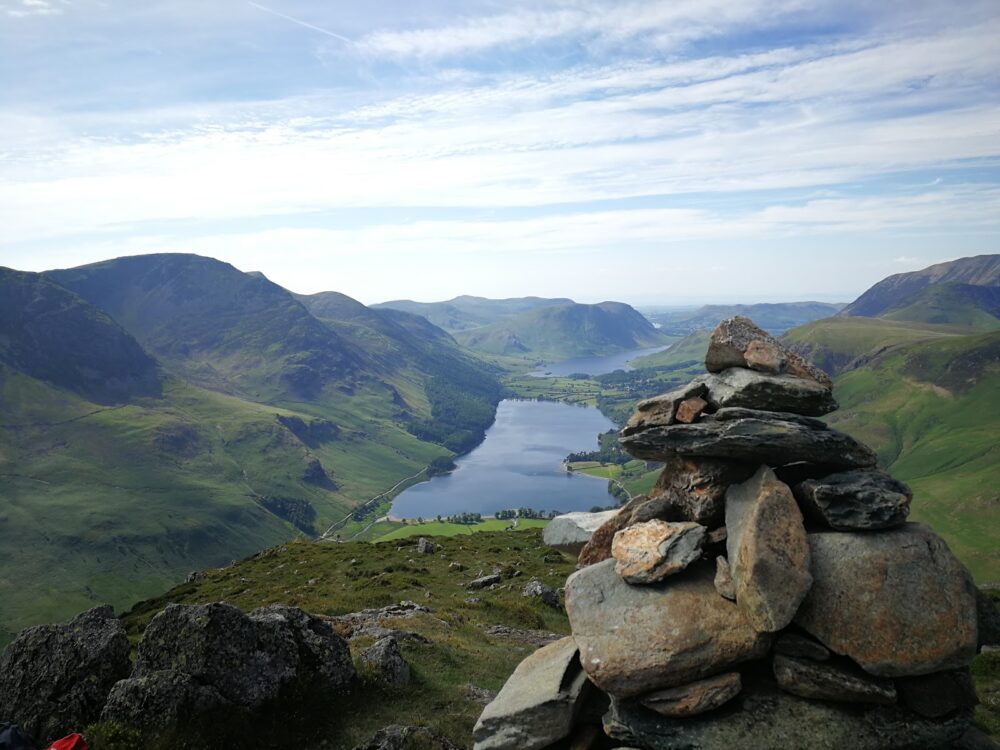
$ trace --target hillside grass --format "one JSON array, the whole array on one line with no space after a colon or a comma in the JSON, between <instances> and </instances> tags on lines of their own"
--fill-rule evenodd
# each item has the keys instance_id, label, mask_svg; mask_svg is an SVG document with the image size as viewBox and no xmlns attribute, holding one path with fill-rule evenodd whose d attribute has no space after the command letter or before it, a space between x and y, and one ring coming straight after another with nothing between
<instances>
[{"instance_id":1,"label":"hillside grass","mask_svg":"<svg viewBox=\"0 0 1000 750\"><path fill-rule=\"evenodd\" d=\"M195 604L224 600L246 611L272 603L284 603L323 615L336 615L412 600L430 608L432 612L396 621L389 626L418 633L430 642L403 641L400 648L412 668L412 683L392 690L363 678L347 696L313 710L282 713L276 727L244 726L254 746L352 748L388 724L426 725L446 734L461 746L471 747L471 730L483 707L469 696L468 685L497 692L518 663L537 646L485 633L493 625L565 634L570 632L566 614L520 592L533 577L559 589L575 567L575 560L543 545L539 529L515 532L490 532L434 537L438 547L433 554L417 554L414 539L397 539L377 544L296 542L270 549L228 568L207 571L203 579L176 587L164 595L139 604L123 618L133 643L137 642L150 619L169 603ZM503 583L494 590L468 591L464 584L495 569L501 572ZM143 737L140 745L148 750L182 747L198 748L198 739L173 738L163 743ZM96 726L93 750L120 750L137 746L99 739L113 733ZM372 641L362 638L350 642L354 657ZM465 567L460 572L449 568L453 562Z\"/></svg>"},{"instance_id":2,"label":"hillside grass","mask_svg":"<svg viewBox=\"0 0 1000 750\"><path fill-rule=\"evenodd\" d=\"M414 524L407 524L384 535L376 537L374 541L378 543L424 536L431 537L469 535L485 532L504 532L513 524L513 519L487 519L481 522L472 524L461 524L433 521ZM518 519L514 531L520 531L538 528L543 528L549 524L548 520L540 519Z\"/></svg>"}]
</instances>

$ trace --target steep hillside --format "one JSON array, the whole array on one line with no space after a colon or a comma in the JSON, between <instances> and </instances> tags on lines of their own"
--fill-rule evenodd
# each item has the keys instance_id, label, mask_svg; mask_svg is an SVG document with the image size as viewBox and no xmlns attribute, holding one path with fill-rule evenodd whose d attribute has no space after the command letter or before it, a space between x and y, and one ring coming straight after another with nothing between
<instances>
[{"instance_id":1,"label":"steep hillside","mask_svg":"<svg viewBox=\"0 0 1000 750\"><path fill-rule=\"evenodd\" d=\"M981 286L948 282L928 286L882 313L882 319L967 327L986 331L1000 329L1000 286Z\"/></svg>"},{"instance_id":2,"label":"steep hillside","mask_svg":"<svg viewBox=\"0 0 1000 750\"><path fill-rule=\"evenodd\" d=\"M668 343L669 339L629 305L616 302L604 302L596 305L569 304L538 309L486 327L455 333L456 339L470 348L493 354L529 354L534 357L555 361L582 356L597 356Z\"/></svg>"},{"instance_id":3,"label":"steep hillside","mask_svg":"<svg viewBox=\"0 0 1000 750\"><path fill-rule=\"evenodd\" d=\"M758 325L773 335L779 335L790 329L803 324L834 315L843 308L842 304L802 301L804 302L721 305L708 305L692 310L649 311L646 316L654 323L660 325L661 330L669 334L682 336L704 329L712 330L721 320L735 316L743 316L751 318Z\"/></svg>"},{"instance_id":4,"label":"steep hillside","mask_svg":"<svg viewBox=\"0 0 1000 750\"><path fill-rule=\"evenodd\" d=\"M842 310L839 315L874 317L879 316L893 308L903 306L907 300L931 285L948 283L992 287L1000 286L1000 255L981 255L933 265L919 271L893 275L876 284Z\"/></svg>"},{"instance_id":5,"label":"steep hillside","mask_svg":"<svg viewBox=\"0 0 1000 750\"><path fill-rule=\"evenodd\" d=\"M705 356L707 352L711 329L700 329L689 334L672 345L665 351L647 355L637 358L629 364L638 369L648 369L653 368L675 370L690 370L693 377L703 371Z\"/></svg>"},{"instance_id":6,"label":"steep hillside","mask_svg":"<svg viewBox=\"0 0 1000 750\"><path fill-rule=\"evenodd\" d=\"M571 304L572 300L564 298L551 299L535 297L493 299L464 295L444 302L424 303L407 300L396 300L373 305L374 309L393 309L421 316L445 330L453 332L476 328L511 318L536 309Z\"/></svg>"}]
</instances>

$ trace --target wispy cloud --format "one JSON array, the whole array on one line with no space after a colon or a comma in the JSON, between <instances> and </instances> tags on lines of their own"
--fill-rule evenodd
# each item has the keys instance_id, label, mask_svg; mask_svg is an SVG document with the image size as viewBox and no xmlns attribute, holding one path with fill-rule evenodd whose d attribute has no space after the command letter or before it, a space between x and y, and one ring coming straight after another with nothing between
<instances>
[{"instance_id":1,"label":"wispy cloud","mask_svg":"<svg viewBox=\"0 0 1000 750\"><path fill-rule=\"evenodd\" d=\"M48 0L16 0L13 4L9 4L2 9L7 16L16 18L34 16L58 15L62 13L63 9L54 3Z\"/></svg>"},{"instance_id":2,"label":"wispy cloud","mask_svg":"<svg viewBox=\"0 0 1000 750\"><path fill-rule=\"evenodd\" d=\"M353 44L353 40L330 30L323 28L257 3L247 0L247 4L257 9L306 28L337 39L348 44ZM37 2L40 0L33 0Z\"/></svg>"}]
</instances>

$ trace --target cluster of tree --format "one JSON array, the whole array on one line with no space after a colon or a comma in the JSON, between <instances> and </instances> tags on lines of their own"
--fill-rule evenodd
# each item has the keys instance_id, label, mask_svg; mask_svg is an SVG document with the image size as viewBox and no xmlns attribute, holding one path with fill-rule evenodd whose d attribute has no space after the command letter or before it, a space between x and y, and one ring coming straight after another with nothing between
<instances>
[{"instance_id":1,"label":"cluster of tree","mask_svg":"<svg viewBox=\"0 0 1000 750\"><path fill-rule=\"evenodd\" d=\"M595 461L605 464L624 464L631 460L630 456L623 451L618 441L618 434L616 430L612 430L598 435L599 448L595 451L571 453L567 457L567 461L571 462L588 461Z\"/></svg>"},{"instance_id":2,"label":"cluster of tree","mask_svg":"<svg viewBox=\"0 0 1000 750\"><path fill-rule=\"evenodd\" d=\"M455 367L430 379L426 388L427 397L431 405L431 420L415 420L407 427L411 433L422 439L437 443L456 453L466 453L482 441L486 430L494 422L496 406L503 396L503 389L497 380L473 368Z\"/></svg>"},{"instance_id":3,"label":"cluster of tree","mask_svg":"<svg viewBox=\"0 0 1000 750\"><path fill-rule=\"evenodd\" d=\"M430 476L444 475L454 470L456 465L452 458L444 456L433 458L427 468L427 475Z\"/></svg>"},{"instance_id":4,"label":"cluster of tree","mask_svg":"<svg viewBox=\"0 0 1000 750\"><path fill-rule=\"evenodd\" d=\"M271 513L291 523L297 528L306 533L312 535L316 533L313 523L316 517L316 510L308 501L297 498L270 496L259 500L260 504Z\"/></svg>"},{"instance_id":5,"label":"cluster of tree","mask_svg":"<svg viewBox=\"0 0 1000 750\"><path fill-rule=\"evenodd\" d=\"M473 525L482 522L482 515L479 513L464 512L462 513L453 515L449 515L444 519L447 523L469 525ZM440 515L436 517L439 522L442 522L442 517Z\"/></svg>"},{"instance_id":6,"label":"cluster of tree","mask_svg":"<svg viewBox=\"0 0 1000 750\"><path fill-rule=\"evenodd\" d=\"M537 519L542 519L554 517L559 514L555 511L541 511L526 507L514 509L507 509L498 511L493 515L498 519L512 519L516 518Z\"/></svg>"}]
</instances>

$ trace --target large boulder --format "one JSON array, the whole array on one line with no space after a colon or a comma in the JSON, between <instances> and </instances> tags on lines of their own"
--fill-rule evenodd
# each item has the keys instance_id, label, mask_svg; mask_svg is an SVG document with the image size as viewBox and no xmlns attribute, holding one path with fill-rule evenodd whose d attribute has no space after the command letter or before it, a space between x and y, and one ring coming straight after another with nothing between
<instances>
[{"instance_id":1,"label":"large boulder","mask_svg":"<svg viewBox=\"0 0 1000 750\"><path fill-rule=\"evenodd\" d=\"M727 556L737 604L757 631L772 632L780 631L790 623L812 583L810 571L810 551L801 513L789 487L776 478L772 470L763 465L753 477L743 484L731 486L726 495Z\"/></svg>"},{"instance_id":2,"label":"large boulder","mask_svg":"<svg viewBox=\"0 0 1000 750\"><path fill-rule=\"evenodd\" d=\"M828 388L832 388L832 382L827 374L798 355L792 352L746 317L737 316L722 321L711 335L705 363L708 372L720 372L729 368L750 368L765 372L780 373L786 372L799 377L811 379Z\"/></svg>"},{"instance_id":3,"label":"large boulder","mask_svg":"<svg viewBox=\"0 0 1000 750\"><path fill-rule=\"evenodd\" d=\"M619 439L623 448L632 455L640 459L666 461L676 456L726 458L776 466L796 462L827 464L840 468L858 468L874 466L878 458L870 448L814 419L783 413L734 408L724 409L693 424L677 424L667 427L654 427Z\"/></svg>"},{"instance_id":4,"label":"large boulder","mask_svg":"<svg viewBox=\"0 0 1000 750\"><path fill-rule=\"evenodd\" d=\"M713 410L726 407L741 407L814 416L821 416L836 410L838 406L829 387L821 384L814 380L785 374L779 375L768 374L740 368L730 368L716 375L704 376L702 380L706 386L705 398Z\"/></svg>"},{"instance_id":5,"label":"large boulder","mask_svg":"<svg viewBox=\"0 0 1000 750\"><path fill-rule=\"evenodd\" d=\"M125 630L110 606L102 606L83 613L66 623L25 628L8 646L0 659L0 718L17 723L24 733L46 746L52 741L97 720L113 686L130 673L129 645Z\"/></svg>"},{"instance_id":6,"label":"large boulder","mask_svg":"<svg viewBox=\"0 0 1000 750\"><path fill-rule=\"evenodd\" d=\"M201 684L187 673L174 671L159 671L142 676L119 681L112 689L100 719L142 729L163 729L177 726L192 718L230 704L211 686Z\"/></svg>"},{"instance_id":7,"label":"large boulder","mask_svg":"<svg viewBox=\"0 0 1000 750\"><path fill-rule=\"evenodd\" d=\"M863 708L839 703L806 699L783 692L766 682L744 687L741 694L720 710L704 715L677 719L662 716L633 701L614 700L604 720L605 733L620 742L651 750L733 750L747 748L773 750L913 750L943 750L964 734L971 721L971 711L964 711L942 720L927 719L895 706L875 705Z\"/></svg>"},{"instance_id":8,"label":"large boulder","mask_svg":"<svg viewBox=\"0 0 1000 750\"><path fill-rule=\"evenodd\" d=\"M795 496L808 516L838 531L879 530L900 525L905 522L908 515L912 493L907 486L884 472L873 470L855 470L837 473L818 479L808 479L794 486Z\"/></svg>"},{"instance_id":9,"label":"large boulder","mask_svg":"<svg viewBox=\"0 0 1000 750\"><path fill-rule=\"evenodd\" d=\"M845 533L828 532L809 534L814 582L794 621L833 651L853 659L871 674L889 677L913 676L966 666L976 654L977 634L976 590L968 574L941 539L926 526L911 523L889 531Z\"/></svg>"},{"instance_id":10,"label":"large boulder","mask_svg":"<svg viewBox=\"0 0 1000 750\"><path fill-rule=\"evenodd\" d=\"M473 730L474 750L537 750L563 739L571 733L575 719L586 698L586 677L580 667L579 652L573 638L566 637L539 649L522 661L507 681L497 696L483 711Z\"/></svg>"},{"instance_id":11,"label":"large boulder","mask_svg":"<svg viewBox=\"0 0 1000 750\"><path fill-rule=\"evenodd\" d=\"M601 525L612 518L619 511L612 510L593 513L581 512L569 513L557 516L548 523L543 532L543 540L547 545L577 554Z\"/></svg>"},{"instance_id":12,"label":"large boulder","mask_svg":"<svg viewBox=\"0 0 1000 750\"><path fill-rule=\"evenodd\" d=\"M632 526L617 533L612 543L612 554L616 561L616 571L626 582L634 584L647 584L654 583L679 572L700 558L707 530L699 524L688 522L669 522L653 520Z\"/></svg>"},{"instance_id":13,"label":"large boulder","mask_svg":"<svg viewBox=\"0 0 1000 750\"><path fill-rule=\"evenodd\" d=\"M573 635L580 648L581 662L592 682L607 693L625 697L692 682L765 654L771 643L771 635L756 631L737 605L719 596L714 587L714 566L707 563L695 565L660 585L630 586L615 573L615 560L609 560L579 570L568 579L566 586L566 604Z\"/></svg>"}]
</instances>

